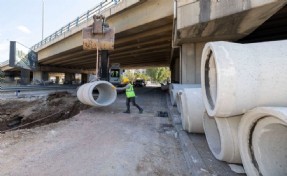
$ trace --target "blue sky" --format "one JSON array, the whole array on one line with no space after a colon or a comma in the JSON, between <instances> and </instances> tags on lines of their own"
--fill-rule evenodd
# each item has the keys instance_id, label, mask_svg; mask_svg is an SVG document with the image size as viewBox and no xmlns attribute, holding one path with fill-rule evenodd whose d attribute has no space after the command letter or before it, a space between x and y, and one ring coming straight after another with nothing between
<instances>
[{"instance_id":1,"label":"blue sky","mask_svg":"<svg viewBox=\"0 0 287 176\"><path fill-rule=\"evenodd\" d=\"M0 0L0 63L8 59L9 59L9 41L16 41L29 47L30 47L42 40L42 0ZM103 0L44 0L44 38L48 36L54 32L75 19L79 16L91 9L100 3Z\"/></svg>"}]
</instances>

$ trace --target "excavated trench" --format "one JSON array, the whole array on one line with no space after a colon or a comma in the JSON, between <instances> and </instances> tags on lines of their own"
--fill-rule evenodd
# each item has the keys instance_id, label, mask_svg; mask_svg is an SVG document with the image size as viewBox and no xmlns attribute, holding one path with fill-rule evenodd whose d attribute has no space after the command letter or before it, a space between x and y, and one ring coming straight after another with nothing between
<instances>
[{"instance_id":1,"label":"excavated trench","mask_svg":"<svg viewBox=\"0 0 287 176\"><path fill-rule=\"evenodd\" d=\"M27 98L16 100L0 100L0 132L4 133L3 132L11 130L27 128L31 128L61 121L62 120L70 118L78 114L82 110L88 109L90 106L85 105L79 102L76 96L74 96L67 92L58 92L50 94L46 97L32 100Z\"/></svg>"}]
</instances>

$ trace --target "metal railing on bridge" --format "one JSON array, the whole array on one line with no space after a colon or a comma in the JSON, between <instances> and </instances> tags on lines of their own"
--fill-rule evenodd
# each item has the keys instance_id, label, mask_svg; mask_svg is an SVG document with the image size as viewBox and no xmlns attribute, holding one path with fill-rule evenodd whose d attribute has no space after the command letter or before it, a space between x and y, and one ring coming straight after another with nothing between
<instances>
[{"instance_id":1,"label":"metal railing on bridge","mask_svg":"<svg viewBox=\"0 0 287 176\"><path fill-rule=\"evenodd\" d=\"M86 22L93 17L93 15L97 14L101 14L102 11L107 9L113 6L114 5L118 4L121 0L105 0L100 3L100 4L78 17L74 20L66 25L62 27L58 30L38 43L31 47L32 50L34 50L51 41L59 37L65 33L85 22Z\"/></svg>"}]
</instances>

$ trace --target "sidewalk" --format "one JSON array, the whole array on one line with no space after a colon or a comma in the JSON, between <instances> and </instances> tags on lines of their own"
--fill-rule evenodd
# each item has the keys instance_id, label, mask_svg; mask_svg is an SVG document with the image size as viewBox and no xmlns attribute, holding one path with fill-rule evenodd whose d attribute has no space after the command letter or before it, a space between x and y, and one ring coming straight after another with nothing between
<instances>
[{"instance_id":1,"label":"sidewalk","mask_svg":"<svg viewBox=\"0 0 287 176\"><path fill-rule=\"evenodd\" d=\"M176 130L179 135L179 139L184 155L186 161L189 169L192 175L199 176L209 176L213 175L228 176L245 176L245 174L238 174L232 171L228 165L228 163L220 161L215 158L211 152L209 148L204 134L194 134L185 132L182 127L180 115L177 110L177 108L171 105L170 98L168 94L166 94L166 100L169 112L169 115Z\"/></svg>"}]
</instances>

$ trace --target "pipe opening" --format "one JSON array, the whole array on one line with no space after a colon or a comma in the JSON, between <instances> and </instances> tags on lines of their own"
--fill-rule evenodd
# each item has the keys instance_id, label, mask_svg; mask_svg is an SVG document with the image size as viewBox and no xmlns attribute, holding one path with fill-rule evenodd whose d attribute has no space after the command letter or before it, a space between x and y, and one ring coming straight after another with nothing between
<instances>
[{"instance_id":1,"label":"pipe opening","mask_svg":"<svg viewBox=\"0 0 287 176\"><path fill-rule=\"evenodd\" d=\"M95 92L99 92L98 93L92 95L97 99L94 99L96 102L103 105L110 104L110 100L113 100L114 99L114 95L113 92L114 92L109 84L103 83L101 83L97 85L94 88L94 90L98 90Z\"/></svg>"},{"instance_id":2,"label":"pipe opening","mask_svg":"<svg viewBox=\"0 0 287 176\"><path fill-rule=\"evenodd\" d=\"M219 156L221 152L221 140L219 131L217 125L216 120L213 118L208 116L204 116L204 130L207 141L208 144L210 149L217 159L220 159L216 156Z\"/></svg>"},{"instance_id":3,"label":"pipe opening","mask_svg":"<svg viewBox=\"0 0 287 176\"><path fill-rule=\"evenodd\" d=\"M254 153L255 158L257 162L260 172L264 175L270 175L283 176L287 175L287 166L286 168L287 160L287 126L281 121L272 117L268 117L263 119L258 122L256 126L252 135L252 142Z\"/></svg>"},{"instance_id":4,"label":"pipe opening","mask_svg":"<svg viewBox=\"0 0 287 176\"><path fill-rule=\"evenodd\" d=\"M210 51L207 57L205 64L205 73L204 78L206 95L208 100L209 105L212 110L214 109L217 96L217 78L216 65L213 53L209 48Z\"/></svg>"}]
</instances>

